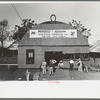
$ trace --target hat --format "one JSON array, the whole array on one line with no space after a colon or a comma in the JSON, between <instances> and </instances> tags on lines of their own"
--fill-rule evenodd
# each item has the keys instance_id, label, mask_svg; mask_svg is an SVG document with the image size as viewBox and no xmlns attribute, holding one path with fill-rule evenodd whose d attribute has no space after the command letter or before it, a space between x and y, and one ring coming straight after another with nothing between
<instances>
[{"instance_id":1,"label":"hat","mask_svg":"<svg viewBox=\"0 0 100 100\"><path fill-rule=\"evenodd\" d=\"M78 59L81 60L81 58Z\"/></svg>"},{"instance_id":2,"label":"hat","mask_svg":"<svg viewBox=\"0 0 100 100\"><path fill-rule=\"evenodd\" d=\"M62 60L59 61L62 62Z\"/></svg>"}]
</instances>

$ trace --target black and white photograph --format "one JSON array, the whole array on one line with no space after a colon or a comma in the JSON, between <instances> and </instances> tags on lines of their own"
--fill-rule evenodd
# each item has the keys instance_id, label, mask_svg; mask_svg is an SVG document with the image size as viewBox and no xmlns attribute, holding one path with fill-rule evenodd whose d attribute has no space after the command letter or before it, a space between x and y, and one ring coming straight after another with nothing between
<instances>
[{"instance_id":1,"label":"black and white photograph","mask_svg":"<svg viewBox=\"0 0 100 100\"><path fill-rule=\"evenodd\" d=\"M44 81L61 80L59 81L66 80L64 81L71 80L100 80L100 25L100 13L98 12L100 9L100 2L54 2L49 3L47 2L41 3L37 2L33 3L16 3L13 2L9 3L0 3L0 81Z\"/></svg>"},{"instance_id":2,"label":"black and white photograph","mask_svg":"<svg viewBox=\"0 0 100 100\"><path fill-rule=\"evenodd\" d=\"M2 2L0 0L0 98L100 98L100 12L100 2L94 1L37 1L39 2L33 1L24 1L20 2L16 1Z\"/></svg>"}]
</instances>

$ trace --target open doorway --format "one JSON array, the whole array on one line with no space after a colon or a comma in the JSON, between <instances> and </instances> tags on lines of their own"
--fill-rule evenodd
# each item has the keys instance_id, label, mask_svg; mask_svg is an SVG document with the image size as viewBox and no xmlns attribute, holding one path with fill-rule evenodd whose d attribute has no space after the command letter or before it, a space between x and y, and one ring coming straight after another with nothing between
<instances>
[{"instance_id":1,"label":"open doorway","mask_svg":"<svg viewBox=\"0 0 100 100\"><path fill-rule=\"evenodd\" d=\"M55 59L57 61L56 66L58 64L61 59L62 61L62 52L60 51L46 51L45 54L45 59L47 63L48 66L51 59Z\"/></svg>"}]
</instances>

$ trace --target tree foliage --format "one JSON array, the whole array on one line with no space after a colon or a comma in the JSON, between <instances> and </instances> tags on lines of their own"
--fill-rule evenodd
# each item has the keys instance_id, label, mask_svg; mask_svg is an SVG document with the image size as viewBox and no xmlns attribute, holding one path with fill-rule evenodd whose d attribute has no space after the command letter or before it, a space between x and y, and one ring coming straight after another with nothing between
<instances>
[{"instance_id":1,"label":"tree foliage","mask_svg":"<svg viewBox=\"0 0 100 100\"><path fill-rule=\"evenodd\" d=\"M73 21L69 22L69 24L79 31L81 32L79 33L81 33L88 38L89 38L90 34L91 36L90 32L91 30L89 28L89 30L84 26L82 25L80 21L78 22L75 20L71 20Z\"/></svg>"},{"instance_id":2,"label":"tree foliage","mask_svg":"<svg viewBox=\"0 0 100 100\"><path fill-rule=\"evenodd\" d=\"M4 20L0 21L0 38L1 46L1 50L2 58L4 54L3 53L4 43L3 45L4 42L8 37L10 33L7 29L8 29L8 20L6 19L2 19Z\"/></svg>"},{"instance_id":3,"label":"tree foliage","mask_svg":"<svg viewBox=\"0 0 100 100\"><path fill-rule=\"evenodd\" d=\"M6 40L8 37L10 33L8 30L9 25L8 27L8 21L6 19L2 19L4 20L0 21L0 40L1 42Z\"/></svg>"},{"instance_id":4,"label":"tree foliage","mask_svg":"<svg viewBox=\"0 0 100 100\"><path fill-rule=\"evenodd\" d=\"M15 25L15 29L13 31L13 36L10 36L15 40L21 40L23 36L24 36L26 32L34 26L34 19L32 22L31 19L23 19L22 22L21 26L17 25Z\"/></svg>"}]
</instances>

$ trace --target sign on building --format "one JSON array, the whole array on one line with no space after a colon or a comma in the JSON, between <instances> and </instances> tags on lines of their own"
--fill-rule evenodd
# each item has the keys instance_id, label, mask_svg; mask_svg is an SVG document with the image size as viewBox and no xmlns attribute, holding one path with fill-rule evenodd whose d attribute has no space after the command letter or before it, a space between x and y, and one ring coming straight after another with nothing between
<instances>
[{"instance_id":1,"label":"sign on building","mask_svg":"<svg viewBox=\"0 0 100 100\"><path fill-rule=\"evenodd\" d=\"M28 37L33 38L77 38L77 30L73 29L68 29L70 30L30 30L30 36Z\"/></svg>"}]
</instances>

